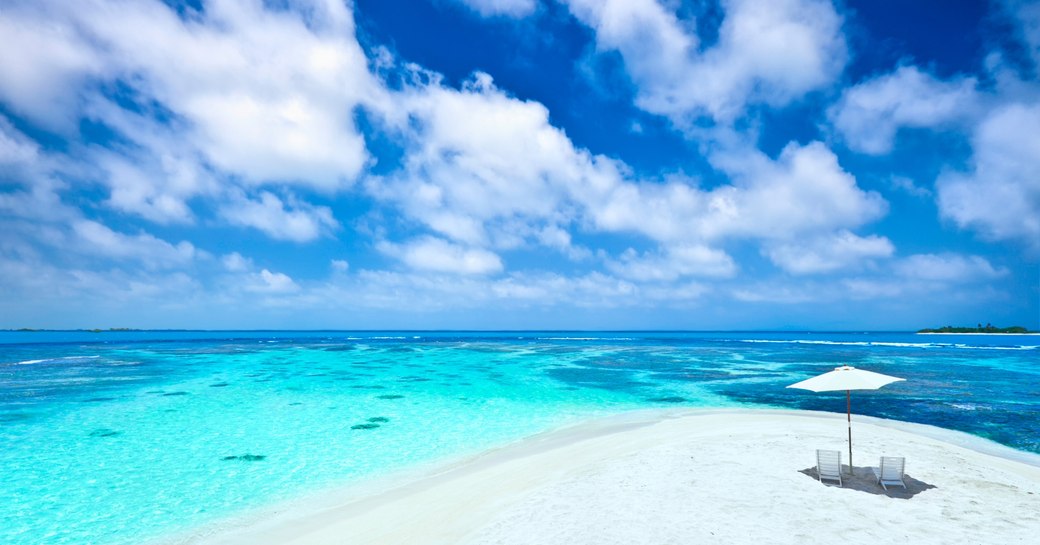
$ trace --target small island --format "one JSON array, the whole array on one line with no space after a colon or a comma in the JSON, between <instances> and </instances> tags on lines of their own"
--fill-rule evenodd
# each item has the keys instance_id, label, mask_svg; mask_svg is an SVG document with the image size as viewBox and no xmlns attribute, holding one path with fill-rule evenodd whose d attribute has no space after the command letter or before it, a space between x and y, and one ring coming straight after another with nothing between
<instances>
[{"instance_id":1,"label":"small island","mask_svg":"<svg viewBox=\"0 0 1040 545\"><path fill-rule=\"evenodd\" d=\"M1000 328L988 323L984 326L980 323L975 327L962 327L946 326L935 329L928 328L919 330L917 333L928 334L1022 334L1037 333L1020 326L1015 326Z\"/></svg>"}]
</instances>

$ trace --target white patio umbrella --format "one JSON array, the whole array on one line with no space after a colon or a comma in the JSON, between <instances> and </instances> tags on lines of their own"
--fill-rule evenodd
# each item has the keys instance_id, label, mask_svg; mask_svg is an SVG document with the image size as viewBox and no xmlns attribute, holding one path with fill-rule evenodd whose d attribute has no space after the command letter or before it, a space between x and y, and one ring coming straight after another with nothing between
<instances>
[{"instance_id":1,"label":"white patio umbrella","mask_svg":"<svg viewBox=\"0 0 1040 545\"><path fill-rule=\"evenodd\" d=\"M837 391L846 390L849 446L849 462L850 474L852 470L851 400L851 390L874 390L893 382L906 380L904 379L859 369L845 365L828 372L788 386L786 387L810 390L816 392Z\"/></svg>"}]
</instances>

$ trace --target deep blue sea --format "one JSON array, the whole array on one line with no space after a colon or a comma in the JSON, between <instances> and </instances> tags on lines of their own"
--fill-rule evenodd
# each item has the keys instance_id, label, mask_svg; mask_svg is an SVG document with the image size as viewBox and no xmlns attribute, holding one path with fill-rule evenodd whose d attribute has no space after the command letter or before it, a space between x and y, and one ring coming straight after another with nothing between
<instances>
[{"instance_id":1,"label":"deep blue sea","mask_svg":"<svg viewBox=\"0 0 1040 545\"><path fill-rule=\"evenodd\" d=\"M853 413L929 424L976 434L1024 451L1040 452L1040 336L926 336L907 333L643 332L145 332L0 332L0 543L8 545L131 545L213 523L250 510L402 470L470 454L591 417L656 407L773 407L845 412L844 393L817 394L784 386L844 364L906 378L878 391L853 393Z\"/></svg>"}]
</instances>

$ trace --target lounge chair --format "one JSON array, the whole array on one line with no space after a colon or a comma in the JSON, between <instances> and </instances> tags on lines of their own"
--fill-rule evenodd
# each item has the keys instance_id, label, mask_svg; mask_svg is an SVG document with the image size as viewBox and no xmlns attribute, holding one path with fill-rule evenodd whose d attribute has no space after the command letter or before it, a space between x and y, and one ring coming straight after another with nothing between
<instances>
[{"instance_id":1,"label":"lounge chair","mask_svg":"<svg viewBox=\"0 0 1040 545\"><path fill-rule=\"evenodd\" d=\"M841 452L833 450L817 450L817 469L818 479L822 482L825 480L836 480L840 486L843 486L841 475Z\"/></svg>"},{"instance_id":2,"label":"lounge chair","mask_svg":"<svg viewBox=\"0 0 1040 545\"><path fill-rule=\"evenodd\" d=\"M887 486L900 486L907 489L903 479L904 474L905 458L901 457L891 457L881 456L878 468L872 468L879 484L887 491Z\"/></svg>"}]
</instances>

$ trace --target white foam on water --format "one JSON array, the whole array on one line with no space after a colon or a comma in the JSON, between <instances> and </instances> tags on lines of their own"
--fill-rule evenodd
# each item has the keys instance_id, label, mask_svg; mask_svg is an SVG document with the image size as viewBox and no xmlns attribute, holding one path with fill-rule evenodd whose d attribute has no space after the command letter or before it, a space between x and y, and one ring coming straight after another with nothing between
<instances>
[{"instance_id":1,"label":"white foam on water","mask_svg":"<svg viewBox=\"0 0 1040 545\"><path fill-rule=\"evenodd\" d=\"M16 362L17 365L29 365L50 362L58 362L63 361L67 362L71 360L78 360L95 359L101 357L98 355L89 355L87 356L69 356L53 358L35 359L27 360Z\"/></svg>"},{"instance_id":2,"label":"white foam on water","mask_svg":"<svg viewBox=\"0 0 1040 545\"><path fill-rule=\"evenodd\" d=\"M567 341L631 341L636 339L629 337L570 337L565 336L561 337L537 337L533 340ZM522 337L518 337L518 339L525 339Z\"/></svg>"},{"instance_id":3,"label":"white foam on water","mask_svg":"<svg viewBox=\"0 0 1040 545\"><path fill-rule=\"evenodd\" d=\"M1027 345L1013 346L979 346L961 345L957 345L958 348L967 348L983 350L1034 350L1040 348L1040 346L1035 345L1031 346Z\"/></svg>"},{"instance_id":4,"label":"white foam on water","mask_svg":"<svg viewBox=\"0 0 1040 545\"><path fill-rule=\"evenodd\" d=\"M1040 345L992 346L962 344L964 343L917 343L882 341L836 341L797 339L787 340L755 339L739 339L738 342L749 343L794 344L819 345L842 346L876 346L902 348L950 348L980 350L1034 350L1040 348Z\"/></svg>"}]
</instances>

